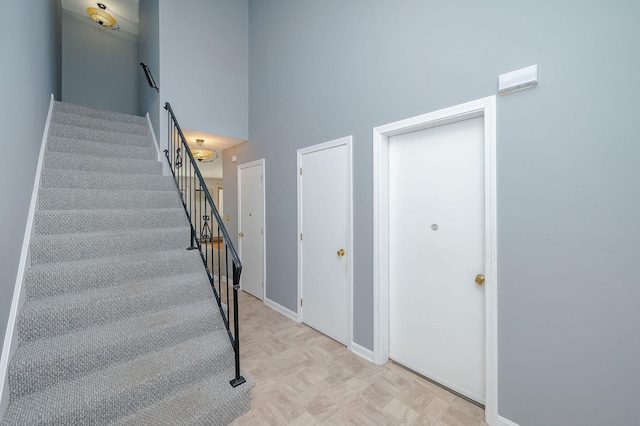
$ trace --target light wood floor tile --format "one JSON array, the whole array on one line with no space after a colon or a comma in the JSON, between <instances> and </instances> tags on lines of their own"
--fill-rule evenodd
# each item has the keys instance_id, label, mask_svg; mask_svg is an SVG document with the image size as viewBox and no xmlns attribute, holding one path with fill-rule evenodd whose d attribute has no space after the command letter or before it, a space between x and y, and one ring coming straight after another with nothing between
<instances>
[{"instance_id":1,"label":"light wood floor tile","mask_svg":"<svg viewBox=\"0 0 640 426\"><path fill-rule=\"evenodd\" d=\"M331 399L338 404L343 405L349 401L357 397L358 393L352 389L343 382L338 382L323 392L323 394Z\"/></svg>"},{"instance_id":2,"label":"light wood floor tile","mask_svg":"<svg viewBox=\"0 0 640 426\"><path fill-rule=\"evenodd\" d=\"M448 403L447 402L436 397L431 401L425 409L412 424L417 425L421 425L430 426L436 424L436 423L448 407Z\"/></svg>"},{"instance_id":3,"label":"light wood floor tile","mask_svg":"<svg viewBox=\"0 0 640 426\"><path fill-rule=\"evenodd\" d=\"M404 386L396 397L399 402L405 405L418 413L423 412L429 404L436 396L434 393L422 386L414 382L409 382L408 385Z\"/></svg>"},{"instance_id":4,"label":"light wood floor tile","mask_svg":"<svg viewBox=\"0 0 640 426\"><path fill-rule=\"evenodd\" d=\"M310 387L310 388L294 397L296 401L301 405L305 407L310 403L319 395L332 385L331 384L323 380L316 383Z\"/></svg>"},{"instance_id":5,"label":"light wood floor tile","mask_svg":"<svg viewBox=\"0 0 640 426\"><path fill-rule=\"evenodd\" d=\"M359 426L381 426L396 425L400 423L396 418L387 413L386 413L373 403L369 402L358 411L347 423L348 425Z\"/></svg>"},{"instance_id":6,"label":"light wood floor tile","mask_svg":"<svg viewBox=\"0 0 640 426\"><path fill-rule=\"evenodd\" d=\"M307 411L303 412L303 413L290 423L289 422L288 426L318 426L322 424L317 420Z\"/></svg>"},{"instance_id":7,"label":"light wood floor tile","mask_svg":"<svg viewBox=\"0 0 640 426\"><path fill-rule=\"evenodd\" d=\"M305 383L311 386L319 382L327 379L330 373L323 366L311 365L300 370L299 372L295 373L295 376L304 383Z\"/></svg>"},{"instance_id":8,"label":"light wood floor tile","mask_svg":"<svg viewBox=\"0 0 640 426\"><path fill-rule=\"evenodd\" d=\"M241 325L241 368L256 383L251 392L251 407L249 412L235 421L234 425L239 426L360 425L373 426L377 425L472 426L484 426L484 410L392 362L377 366L350 352L346 347L311 328L295 322L266 306L259 300L240 291L239 298Z\"/></svg>"},{"instance_id":9,"label":"light wood floor tile","mask_svg":"<svg viewBox=\"0 0 640 426\"><path fill-rule=\"evenodd\" d=\"M370 401L374 404L379 407L384 407L394 398L396 393L381 383L377 382L372 384L359 394L362 396L362 397Z\"/></svg>"},{"instance_id":10,"label":"light wood floor tile","mask_svg":"<svg viewBox=\"0 0 640 426\"><path fill-rule=\"evenodd\" d=\"M354 390L358 392L361 392L371 385L371 381L365 378L357 376L355 376L343 382L345 383L345 384Z\"/></svg>"},{"instance_id":11,"label":"light wood floor tile","mask_svg":"<svg viewBox=\"0 0 640 426\"><path fill-rule=\"evenodd\" d=\"M416 420L420 412L413 409L396 398L394 398L384 407L384 411L397 419L397 421L405 424L409 424Z\"/></svg>"},{"instance_id":12,"label":"light wood floor tile","mask_svg":"<svg viewBox=\"0 0 640 426\"><path fill-rule=\"evenodd\" d=\"M290 396L282 395L271 400L265 407L268 407L270 412L274 414L274 417L278 419L277 424L287 424L295 419L303 413L305 409L294 401Z\"/></svg>"},{"instance_id":13,"label":"light wood floor tile","mask_svg":"<svg viewBox=\"0 0 640 426\"><path fill-rule=\"evenodd\" d=\"M435 426L481 426L482 421L478 419L474 416L466 412L457 409L453 407L449 407L442 415L439 420L435 424Z\"/></svg>"},{"instance_id":14,"label":"light wood floor tile","mask_svg":"<svg viewBox=\"0 0 640 426\"><path fill-rule=\"evenodd\" d=\"M313 384L306 383L297 377L297 374L291 374L287 376L280 379L279 382L280 388L287 393L291 394L293 396L299 395L309 389Z\"/></svg>"},{"instance_id":15,"label":"light wood floor tile","mask_svg":"<svg viewBox=\"0 0 640 426\"><path fill-rule=\"evenodd\" d=\"M329 418L339 410L340 406L334 402L334 401L322 394L320 394L309 403L306 407L307 412L311 414L318 420L322 422Z\"/></svg>"},{"instance_id":16,"label":"light wood floor tile","mask_svg":"<svg viewBox=\"0 0 640 426\"><path fill-rule=\"evenodd\" d=\"M335 413L324 422L324 424L344 424L356 415L358 411L364 407L368 402L367 400L357 397L352 399L351 399L341 406L337 412Z\"/></svg>"},{"instance_id":17,"label":"light wood floor tile","mask_svg":"<svg viewBox=\"0 0 640 426\"><path fill-rule=\"evenodd\" d=\"M451 407L459 410L465 413L469 414L479 420L483 422L485 413L483 409L474 404L460 398L455 398L451 404Z\"/></svg>"}]
</instances>

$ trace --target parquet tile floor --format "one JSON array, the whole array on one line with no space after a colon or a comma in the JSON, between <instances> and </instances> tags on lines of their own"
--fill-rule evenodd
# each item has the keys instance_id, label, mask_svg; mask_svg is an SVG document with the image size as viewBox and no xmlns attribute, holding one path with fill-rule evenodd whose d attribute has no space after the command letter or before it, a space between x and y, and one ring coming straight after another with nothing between
<instances>
[{"instance_id":1,"label":"parquet tile floor","mask_svg":"<svg viewBox=\"0 0 640 426\"><path fill-rule=\"evenodd\" d=\"M344 346L304 324L298 323L268 307L259 300L241 291L239 298L240 309L241 361L242 369L255 381L250 411L233 423L238 426L269 425L279 426L284 425L382 425L487 426L484 420L484 410L391 362L379 367L351 352Z\"/></svg>"}]
</instances>

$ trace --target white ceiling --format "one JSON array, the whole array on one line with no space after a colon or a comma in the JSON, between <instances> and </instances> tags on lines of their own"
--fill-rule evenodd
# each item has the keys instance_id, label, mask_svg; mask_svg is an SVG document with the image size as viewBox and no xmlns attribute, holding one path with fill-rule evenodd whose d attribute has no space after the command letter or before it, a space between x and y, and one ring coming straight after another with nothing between
<instances>
[{"instance_id":1,"label":"white ceiling","mask_svg":"<svg viewBox=\"0 0 640 426\"><path fill-rule=\"evenodd\" d=\"M105 0L99 2L107 6L106 11L115 17L119 24L121 30L138 35L138 0ZM98 1L86 0L61 0L62 8L85 16L89 19L86 9L89 7L97 7Z\"/></svg>"}]
</instances>

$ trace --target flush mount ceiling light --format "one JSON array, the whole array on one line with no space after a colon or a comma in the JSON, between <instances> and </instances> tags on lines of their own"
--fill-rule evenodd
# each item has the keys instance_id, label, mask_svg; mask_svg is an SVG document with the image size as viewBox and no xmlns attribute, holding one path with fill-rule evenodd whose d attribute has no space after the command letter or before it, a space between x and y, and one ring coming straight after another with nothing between
<instances>
[{"instance_id":1,"label":"flush mount ceiling light","mask_svg":"<svg viewBox=\"0 0 640 426\"><path fill-rule=\"evenodd\" d=\"M118 22L113 16L106 12L106 6L101 3L97 3L98 8L92 7L87 8L88 13L93 20L102 26L110 29L115 30L119 28Z\"/></svg>"},{"instance_id":2,"label":"flush mount ceiling light","mask_svg":"<svg viewBox=\"0 0 640 426\"><path fill-rule=\"evenodd\" d=\"M196 139L197 148L191 151L194 158L200 162L212 162L218 158L218 153L214 150L210 150L203 147L205 141L202 139ZM213 156L209 161L203 161L208 159Z\"/></svg>"}]
</instances>

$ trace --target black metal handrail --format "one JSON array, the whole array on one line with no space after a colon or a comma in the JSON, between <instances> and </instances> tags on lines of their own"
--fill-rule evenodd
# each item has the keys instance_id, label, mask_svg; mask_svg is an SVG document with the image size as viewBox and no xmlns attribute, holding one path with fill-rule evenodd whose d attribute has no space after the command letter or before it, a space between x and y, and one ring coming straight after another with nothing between
<instances>
[{"instance_id":1,"label":"black metal handrail","mask_svg":"<svg viewBox=\"0 0 640 426\"><path fill-rule=\"evenodd\" d=\"M143 63L139 63L142 68L145 74L147 80L150 87L155 89L159 94L159 88L156 84L149 67L145 64Z\"/></svg>"},{"instance_id":2,"label":"black metal handrail","mask_svg":"<svg viewBox=\"0 0 640 426\"><path fill-rule=\"evenodd\" d=\"M217 209L175 116L170 104L166 102L165 108L168 112L168 148L164 151L168 161L186 213L191 226L191 249L198 249L207 273L232 345L235 353L235 377L230 382L233 388L245 382L245 378L240 375L240 360L238 294L242 265ZM229 294L229 264L232 270L232 295ZM230 326L231 315L233 315L233 332ZM221 291L224 280L226 292ZM217 232L215 236L212 230L217 226ZM216 221L211 225L211 216Z\"/></svg>"}]
</instances>

